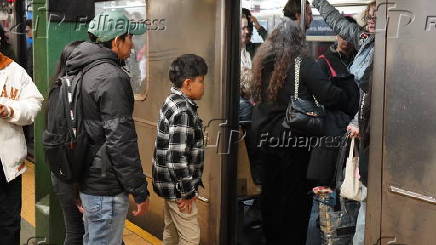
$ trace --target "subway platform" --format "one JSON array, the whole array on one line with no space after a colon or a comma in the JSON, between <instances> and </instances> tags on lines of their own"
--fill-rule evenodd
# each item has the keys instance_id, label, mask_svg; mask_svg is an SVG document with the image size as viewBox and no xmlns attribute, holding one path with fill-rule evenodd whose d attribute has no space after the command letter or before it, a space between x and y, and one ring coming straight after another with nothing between
<instances>
[{"instance_id":1,"label":"subway platform","mask_svg":"<svg viewBox=\"0 0 436 245\"><path fill-rule=\"evenodd\" d=\"M40 243L42 240L35 237L35 167L34 163L26 162L27 170L23 176L22 183L22 192L21 231L20 244L30 245L39 244L43 244L45 243ZM159 239L153 236L149 233L132 223L127 219L124 230L124 241L125 245L161 245L162 243ZM60 243L55 245L61 245Z\"/></svg>"}]
</instances>

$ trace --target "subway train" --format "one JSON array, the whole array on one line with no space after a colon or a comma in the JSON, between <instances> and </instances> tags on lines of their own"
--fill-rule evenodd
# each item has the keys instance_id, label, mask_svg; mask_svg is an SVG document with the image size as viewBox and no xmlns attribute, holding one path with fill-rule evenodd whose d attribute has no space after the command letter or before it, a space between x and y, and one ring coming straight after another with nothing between
<instances>
[{"instance_id":1,"label":"subway train","mask_svg":"<svg viewBox=\"0 0 436 245\"><path fill-rule=\"evenodd\" d=\"M74 6L66 1L41 0L33 2L34 20L47 25L35 30L35 34L49 33L44 40L35 39L35 80L41 90L47 92L47 82L62 47L70 41L86 38L86 30L80 29L81 21L77 16L92 15L107 9L123 9L131 18L141 18L147 21L148 33L134 39L135 49L128 63L132 74L132 85L135 95L135 106L134 115L143 169L150 183L152 159L159 110L169 91L168 66L174 58L185 53L195 53L205 58L209 67L209 72L205 79L205 95L199 103L199 113L204 122L206 139L205 166L203 177L204 188L200 188L198 200L201 235L201 244L216 245L237 244L245 206L260 193L261 186L254 185L241 129L238 122L240 63L240 20L242 7L249 8L270 33L282 17L282 9L287 0L149 0L77 1ZM371 137L366 244L398 244L431 245L436 244L434 229L436 222L436 152L433 148L436 144L435 104L432 99L436 91L436 54L433 50L436 37L436 4L431 0L378 0L376 44L371 122ZM150 185L151 207L148 213L140 217L128 216L129 221L160 238L163 227L163 202L152 190ZM43 198L53 195L48 190L48 171L44 164L39 135L43 127L43 119L39 117L36 123L37 207L47 201ZM325 24L314 9L314 24L308 33L307 40L313 57L317 57L334 39L334 33L325 29ZM44 224L43 228L37 228L37 233L54 239L54 224L61 225L54 202L48 201L53 207L49 213L37 210L37 223ZM368 2L364 0L331 0L343 13L357 18ZM50 15L64 10L71 7L70 14L62 22ZM47 4L48 11L36 11ZM58 36L62 31L68 35Z\"/></svg>"}]
</instances>

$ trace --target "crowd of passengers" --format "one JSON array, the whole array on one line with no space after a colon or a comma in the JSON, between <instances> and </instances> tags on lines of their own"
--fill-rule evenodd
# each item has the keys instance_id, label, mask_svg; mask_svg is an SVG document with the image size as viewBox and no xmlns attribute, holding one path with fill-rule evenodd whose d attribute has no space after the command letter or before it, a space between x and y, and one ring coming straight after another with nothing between
<instances>
[{"instance_id":1,"label":"crowd of passengers","mask_svg":"<svg viewBox=\"0 0 436 245\"><path fill-rule=\"evenodd\" d=\"M314 0L312 4L337 35L337 42L316 59L309 56L305 39L305 30L301 30L301 1L289 0L283 10L285 18L266 38L256 19L247 10L243 11L241 22L241 86L240 115L241 125L247 133L245 141L250 161L252 176L256 184L261 183L260 208L263 232L266 244L305 244L309 245L332 244L364 244L364 237L366 202L366 190L368 174L370 96L372 65L374 53L375 27L375 2L369 3L363 14L364 27L360 26L352 17L344 16L326 0ZM290 101L296 90L296 83L299 98L321 104L325 110L323 131L319 132L311 131L309 125L298 127L287 127L284 123L289 115ZM339 192L345 180L338 180L338 172L345 171L345 164L338 166L338 162L347 160L345 156L355 152L351 138L358 142L358 170L355 174L359 185L356 195L352 196ZM250 41L254 25L265 41L260 47L255 47ZM313 19L310 5L307 1L303 23L307 31ZM308 144L291 141L300 138L320 139L314 147ZM348 143L348 153L343 151L343 141ZM251 118L250 123L246 123L246 118Z\"/></svg>"},{"instance_id":2,"label":"crowd of passengers","mask_svg":"<svg viewBox=\"0 0 436 245\"><path fill-rule=\"evenodd\" d=\"M313 5L331 28L337 33L337 42L316 59L309 56L305 33L313 20L310 3L306 4L302 31L301 0L289 0L283 8L284 20L269 33L247 9L243 9L241 21L241 70L240 125L246 132L245 139L253 181L261 187L260 204L263 238L258 244L279 245L363 244L366 206L366 190L368 175L369 124L372 70L375 35L375 2L369 3L363 15L364 26L359 26L354 18L341 15L327 0L313 0ZM145 29L132 29L131 24L118 29L99 24L100 20L129 21L120 10L100 13L91 21L88 31L90 41L74 41L63 49L51 86L47 104L47 126L56 115L50 109L56 107L54 98L66 76L81 76L81 98L83 105L83 124L89 138L90 154L86 156L87 166L79 183L64 180L52 169L52 184L63 212L65 225L65 245L78 244L95 245L102 244L123 245L123 229L129 209L129 194L137 205L132 212L135 217L148 211L150 194L147 190L147 183L141 164L134 122L132 118L134 99L128 71L124 67L133 47L132 36L144 34ZM203 58L194 54L183 54L172 61L168 73L172 86L160 110L152 164L153 191L164 200L164 220L163 243L167 245L200 244L200 230L197 205L198 189L203 186L204 145L203 124L198 112L197 102L204 94L204 79L209 69ZM2 167L0 174L0 240L2 244L18 245L20 240L21 176L25 171L26 143L22 127L32 124L43 102L43 97L24 68L13 61L4 31L0 28L0 141L8 147L0 147L0 160ZM348 154L343 152L343 142L351 143L351 137L358 142L358 196L351 198L338 190L338 161L355 151L350 145ZM291 126L289 117L295 97L324 109L322 132L311 132L309 125ZM305 144L273 144L274 139L291 138L321 138L317 145L310 148ZM265 42L256 45L250 41L255 28ZM325 220L326 216L335 216L339 211L347 220ZM325 144L330 136L334 144ZM344 212L344 208L355 211Z\"/></svg>"}]
</instances>

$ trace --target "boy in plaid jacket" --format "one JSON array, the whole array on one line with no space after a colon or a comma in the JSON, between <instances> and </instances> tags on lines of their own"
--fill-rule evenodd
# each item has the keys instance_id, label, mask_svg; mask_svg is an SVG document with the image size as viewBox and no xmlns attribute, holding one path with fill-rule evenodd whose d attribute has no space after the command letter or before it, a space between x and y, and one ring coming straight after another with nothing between
<instances>
[{"instance_id":1,"label":"boy in plaid jacket","mask_svg":"<svg viewBox=\"0 0 436 245\"><path fill-rule=\"evenodd\" d=\"M204 93L204 77L207 73L208 68L203 58L193 54L185 54L175 59L172 63L169 70L169 78L173 85L169 95L161 108L158 124L158 129L154 152L152 173L154 191L161 197L165 199L164 210L164 226L163 241L165 245L200 244L200 230L198 220L198 212L196 202L198 187L202 185L201 177L203 172L204 152L202 125L202 120L198 117L196 100L200 100Z\"/></svg>"}]
</instances>

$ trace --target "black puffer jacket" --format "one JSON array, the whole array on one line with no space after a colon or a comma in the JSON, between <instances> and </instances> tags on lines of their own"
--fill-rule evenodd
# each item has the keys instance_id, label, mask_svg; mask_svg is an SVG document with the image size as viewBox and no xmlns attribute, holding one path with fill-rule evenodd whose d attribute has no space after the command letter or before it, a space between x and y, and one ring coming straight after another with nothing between
<instances>
[{"instance_id":1,"label":"black puffer jacket","mask_svg":"<svg viewBox=\"0 0 436 245\"><path fill-rule=\"evenodd\" d=\"M84 42L77 47L67 60L67 68L69 73L74 73L89 65L94 66L84 74L82 87L83 113L85 127L91 139L91 152L98 152L94 155L90 153L89 159L91 163L81 183L81 191L86 194L104 196L113 196L123 192L132 193L137 203L145 201L148 195L146 178L143 172L139 155L136 132L132 117L134 100L129 75L121 69L122 64L114 53L109 49L94 43ZM96 66L94 62L99 62Z\"/></svg>"}]
</instances>

